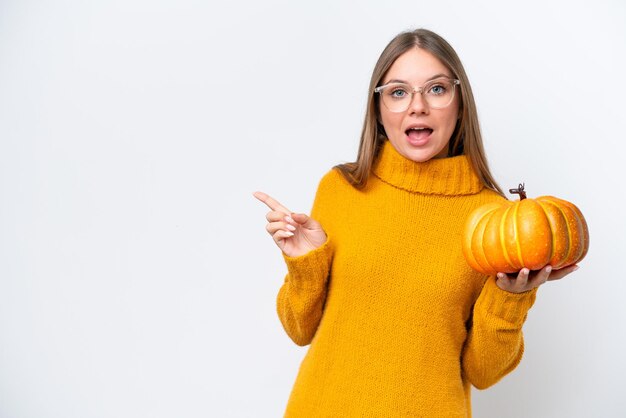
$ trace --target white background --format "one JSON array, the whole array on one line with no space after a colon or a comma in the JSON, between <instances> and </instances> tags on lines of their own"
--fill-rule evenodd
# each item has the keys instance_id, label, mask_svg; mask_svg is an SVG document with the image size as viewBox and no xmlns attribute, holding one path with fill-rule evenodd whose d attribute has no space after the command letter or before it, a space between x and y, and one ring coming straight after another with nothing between
<instances>
[{"instance_id":1,"label":"white background","mask_svg":"<svg viewBox=\"0 0 626 418\"><path fill-rule=\"evenodd\" d=\"M626 372L626 287L621 264L625 255L624 187L626 4L622 0L497 2L405 1L334 2L240 1L217 5L207 1L175 0L59 1L1 0L0 5L0 417L281 417L305 348L297 347L284 333L275 312L275 298L286 270L279 252L264 229L266 208L250 195L255 189L269 192L294 211L309 211L319 179L332 165L355 159L370 74L381 50L400 31L424 26L443 35L460 54L474 88L491 168L504 189L525 181L530 198L549 193L576 203L588 218L592 246L579 271L562 281L543 285L525 326L526 354L520 366L492 389L472 392L475 417L619 417L626 411L624 376Z\"/></svg>"}]
</instances>

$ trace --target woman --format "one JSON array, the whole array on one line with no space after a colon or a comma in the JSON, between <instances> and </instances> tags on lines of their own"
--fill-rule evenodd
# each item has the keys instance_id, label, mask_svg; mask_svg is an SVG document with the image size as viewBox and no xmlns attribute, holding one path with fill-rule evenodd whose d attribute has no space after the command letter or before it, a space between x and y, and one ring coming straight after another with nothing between
<instances>
[{"instance_id":1,"label":"woman","mask_svg":"<svg viewBox=\"0 0 626 418\"><path fill-rule=\"evenodd\" d=\"M518 365L523 352L522 326L535 299L537 288L548 280L561 279L577 266L551 271L550 265L535 273L524 269L512 276L487 277L472 270L462 256L461 237L464 221L475 207L505 198L487 166L471 87L458 56L446 41L429 30L420 29L395 36L382 53L374 69L357 162L336 166L320 182L311 215L293 213L265 193L258 192L254 195L269 206L267 230L283 253L289 271L277 297L278 315L287 333L297 345L312 344L304 358L287 406L286 416L303 417L395 416L471 417L470 384L482 390L494 384Z\"/></svg>"}]
</instances>

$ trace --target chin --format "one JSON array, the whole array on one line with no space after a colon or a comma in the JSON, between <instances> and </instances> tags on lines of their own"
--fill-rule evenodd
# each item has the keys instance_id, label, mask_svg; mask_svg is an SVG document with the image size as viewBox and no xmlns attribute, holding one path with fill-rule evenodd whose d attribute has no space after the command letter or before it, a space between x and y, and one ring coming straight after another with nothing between
<instances>
[{"instance_id":1,"label":"chin","mask_svg":"<svg viewBox=\"0 0 626 418\"><path fill-rule=\"evenodd\" d=\"M445 158L448 154L439 155L444 151L440 150L427 150L411 149L407 149L404 154L405 157L415 162L419 163L428 161L432 159Z\"/></svg>"},{"instance_id":2,"label":"chin","mask_svg":"<svg viewBox=\"0 0 626 418\"><path fill-rule=\"evenodd\" d=\"M429 161L435 158L435 156L432 156L428 155L426 156L420 156L415 158L411 158L411 160L415 162L422 163Z\"/></svg>"}]
</instances>

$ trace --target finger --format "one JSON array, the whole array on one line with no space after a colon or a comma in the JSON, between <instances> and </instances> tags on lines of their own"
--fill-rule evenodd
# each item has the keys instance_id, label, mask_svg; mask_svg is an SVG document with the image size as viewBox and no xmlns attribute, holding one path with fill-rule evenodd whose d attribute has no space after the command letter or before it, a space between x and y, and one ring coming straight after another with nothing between
<instances>
[{"instance_id":1,"label":"finger","mask_svg":"<svg viewBox=\"0 0 626 418\"><path fill-rule=\"evenodd\" d=\"M290 215L292 219L299 224L308 229L315 229L319 228L319 223L308 216L308 215L300 213L294 213Z\"/></svg>"},{"instance_id":2,"label":"finger","mask_svg":"<svg viewBox=\"0 0 626 418\"><path fill-rule=\"evenodd\" d=\"M272 237L274 240L279 246L285 242L283 241L295 235L289 231L279 230L274 233Z\"/></svg>"},{"instance_id":3,"label":"finger","mask_svg":"<svg viewBox=\"0 0 626 418\"><path fill-rule=\"evenodd\" d=\"M266 214L266 218L268 222L287 221L288 221L292 218L290 218L288 213L286 213L279 211L271 211Z\"/></svg>"},{"instance_id":4,"label":"finger","mask_svg":"<svg viewBox=\"0 0 626 418\"><path fill-rule=\"evenodd\" d=\"M549 278L547 279L550 281L562 279L562 278L575 271L578 270L579 266L577 265L573 265L561 269L555 270L553 270Z\"/></svg>"},{"instance_id":5,"label":"finger","mask_svg":"<svg viewBox=\"0 0 626 418\"><path fill-rule=\"evenodd\" d=\"M287 213L292 213L279 202L263 192L258 191L253 193L254 197L267 205L270 209Z\"/></svg>"},{"instance_id":6,"label":"finger","mask_svg":"<svg viewBox=\"0 0 626 418\"><path fill-rule=\"evenodd\" d=\"M497 283L500 288L507 291L515 293L519 293L523 292L527 290L528 278L530 272L527 268L523 268L523 269L519 271L516 277L511 277L511 275L500 272L497 273Z\"/></svg>"},{"instance_id":7,"label":"finger","mask_svg":"<svg viewBox=\"0 0 626 418\"><path fill-rule=\"evenodd\" d=\"M546 266L536 273L534 277L530 280L528 284L530 288L538 287L539 286L545 283L548 279L552 270L552 268L549 264L548 266Z\"/></svg>"},{"instance_id":8,"label":"finger","mask_svg":"<svg viewBox=\"0 0 626 418\"><path fill-rule=\"evenodd\" d=\"M511 291L511 282L512 280L507 274L500 272L497 273L497 278L496 283L500 288L504 290Z\"/></svg>"},{"instance_id":9,"label":"finger","mask_svg":"<svg viewBox=\"0 0 626 418\"><path fill-rule=\"evenodd\" d=\"M286 231L290 231L292 232L296 230L296 227L285 222L274 222L266 224L266 228L267 232L271 234L269 235L274 235L277 231L281 230Z\"/></svg>"},{"instance_id":10,"label":"finger","mask_svg":"<svg viewBox=\"0 0 626 418\"><path fill-rule=\"evenodd\" d=\"M530 270L527 268L522 268L518 274L516 279L515 280L515 285L514 287L518 289L525 289L528 283L528 279L530 274Z\"/></svg>"}]
</instances>

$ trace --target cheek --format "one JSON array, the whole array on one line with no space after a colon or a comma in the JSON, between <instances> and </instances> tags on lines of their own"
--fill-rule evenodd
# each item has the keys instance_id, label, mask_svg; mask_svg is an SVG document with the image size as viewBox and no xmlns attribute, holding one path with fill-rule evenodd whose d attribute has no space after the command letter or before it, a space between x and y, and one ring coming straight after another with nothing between
<instances>
[{"instance_id":1,"label":"cheek","mask_svg":"<svg viewBox=\"0 0 626 418\"><path fill-rule=\"evenodd\" d=\"M445 117L445 122L446 128L450 133L451 134L454 130L458 120L459 114L458 105L451 109L451 110Z\"/></svg>"},{"instance_id":2,"label":"cheek","mask_svg":"<svg viewBox=\"0 0 626 418\"><path fill-rule=\"evenodd\" d=\"M447 128L450 132L450 135L454 130L458 119L456 114L452 114L454 115L451 115L447 122Z\"/></svg>"},{"instance_id":3,"label":"cheek","mask_svg":"<svg viewBox=\"0 0 626 418\"><path fill-rule=\"evenodd\" d=\"M401 125L402 118L402 114L396 114L389 112L382 112L381 117L382 123L384 127L387 134L389 135L394 132L400 129Z\"/></svg>"}]
</instances>

